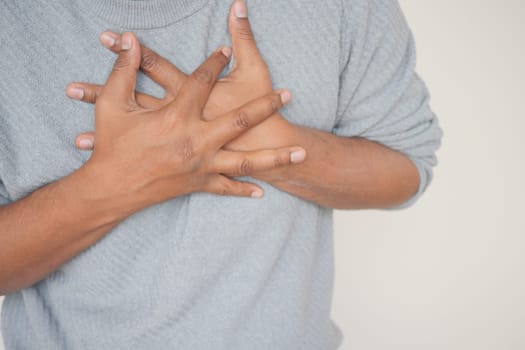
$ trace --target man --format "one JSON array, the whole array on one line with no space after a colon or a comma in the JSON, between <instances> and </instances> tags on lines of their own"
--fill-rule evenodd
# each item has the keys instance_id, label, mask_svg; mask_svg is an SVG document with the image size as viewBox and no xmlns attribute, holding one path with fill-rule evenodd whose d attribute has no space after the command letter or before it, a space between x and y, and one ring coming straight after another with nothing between
<instances>
[{"instance_id":1,"label":"man","mask_svg":"<svg viewBox=\"0 0 525 350\"><path fill-rule=\"evenodd\" d=\"M334 349L340 344L340 334L329 318L333 270L331 208L388 208L410 206L428 185L441 133L428 104L428 93L414 71L414 43L397 3L360 0L344 2L250 1L250 14L259 54L248 22L246 4L237 0L231 8L224 0L167 1L95 1L2 3L2 52L0 96L0 165L2 204L0 208L0 288L6 297L1 318L7 349L168 349ZM102 42L119 55L107 80L111 56L95 44L95 35L108 26L114 30L101 35ZM90 105L66 100L60 92L73 79L67 90L68 96L95 104L95 119ZM71 139L94 126L94 133L78 136L77 146L89 149L94 144L92 153L75 149ZM136 73L139 67L160 86ZM231 34L232 49L220 46L229 41L227 27ZM249 174L251 183L234 178ZM273 86L287 86L290 90L273 90Z\"/></svg>"}]
</instances>

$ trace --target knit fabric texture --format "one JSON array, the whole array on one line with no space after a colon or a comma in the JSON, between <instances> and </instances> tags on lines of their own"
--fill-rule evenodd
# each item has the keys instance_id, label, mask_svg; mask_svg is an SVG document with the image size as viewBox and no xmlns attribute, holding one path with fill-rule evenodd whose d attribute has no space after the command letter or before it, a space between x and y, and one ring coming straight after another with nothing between
<instances>
[{"instance_id":1,"label":"knit fabric texture","mask_svg":"<svg viewBox=\"0 0 525 350\"><path fill-rule=\"evenodd\" d=\"M99 241L40 282L5 297L2 313L2 330L6 349L69 349L251 349L336 349L341 343L341 334L330 318L333 275L332 211L291 195L259 181L266 193L263 199L225 197L199 193L181 197L145 209L128 218ZM75 135L94 129L94 106L68 99L63 91L70 81L83 81L104 84L116 56L101 46L97 37L103 30L133 31L145 45L155 50L189 74L220 45L231 44L226 24L231 0L157 0L141 1L119 0L0 0L0 204L9 204L81 167L91 153L74 148ZM430 107L428 90L415 72L415 51L413 38L396 0L247 0L248 9L256 41L270 69L274 87L287 87L294 95L293 101L280 112L289 122L350 137L357 136L373 140L406 154L417 166L421 180L419 191L405 206L411 206L430 183L442 132ZM158 96L164 94L160 87L141 74L137 89Z\"/></svg>"}]
</instances>

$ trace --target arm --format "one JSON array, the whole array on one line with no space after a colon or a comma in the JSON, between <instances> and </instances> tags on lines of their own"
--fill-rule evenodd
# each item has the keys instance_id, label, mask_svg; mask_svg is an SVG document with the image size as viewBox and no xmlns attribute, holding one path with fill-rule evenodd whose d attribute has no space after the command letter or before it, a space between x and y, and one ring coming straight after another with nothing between
<instances>
[{"instance_id":1,"label":"arm","mask_svg":"<svg viewBox=\"0 0 525 350\"><path fill-rule=\"evenodd\" d=\"M342 137L326 132L283 123L282 133L288 135L283 137L293 144L299 144L306 149L308 156L306 160L292 169L277 170L258 174L256 177L292 194L326 207L342 209L381 208L396 206L405 202L416 193L419 185L419 177L417 169L411 161L404 155L375 142L356 137Z\"/></svg>"},{"instance_id":2,"label":"arm","mask_svg":"<svg viewBox=\"0 0 525 350\"><path fill-rule=\"evenodd\" d=\"M340 89L337 122L331 133L290 125L282 117L280 121L269 120L250 132L260 136L250 141L257 142L257 147L290 143L302 145L307 151L308 156L305 162L293 169L278 170L255 176L285 191L324 206L344 209L405 207L411 205L427 187L431 179L433 167L436 163L435 154L441 139L441 132L435 116L428 106L429 94L424 84L415 72L415 48L412 35L396 1L369 1L366 8L345 9L342 15L344 24L342 38L343 53L341 63ZM264 138L264 130L268 136L271 132L272 138ZM242 149L248 146L247 142L236 149ZM271 127L261 130L273 122Z\"/></svg>"},{"instance_id":3,"label":"arm","mask_svg":"<svg viewBox=\"0 0 525 350\"><path fill-rule=\"evenodd\" d=\"M0 294L7 294L35 283L100 239L122 220L141 209L185 194L199 192L260 198L262 191L257 185L232 180L223 174L234 176L250 175L252 171L268 170L280 165L291 165L290 153L303 149L295 147L248 152L235 152L222 150L224 145L271 115L287 101L287 95L281 90L252 101L209 122L202 120L202 109L218 76L228 61L227 52L217 51L192 74L181 88L179 99L159 109L143 108L137 104L134 89L140 58L140 45L135 37L128 33L124 37L128 42L128 49L121 52L118 59L96 106L95 118L98 143L90 159L78 170L58 181L43 187L17 202L0 207Z\"/></svg>"},{"instance_id":4,"label":"arm","mask_svg":"<svg viewBox=\"0 0 525 350\"><path fill-rule=\"evenodd\" d=\"M40 188L28 196L11 204L0 206L0 226L2 230L0 238L0 295L8 294L34 283L55 270L61 265L100 239L130 213L119 208L131 207L125 198L116 197L109 191L104 191L97 183L99 176L86 166L58 181Z\"/></svg>"}]
</instances>

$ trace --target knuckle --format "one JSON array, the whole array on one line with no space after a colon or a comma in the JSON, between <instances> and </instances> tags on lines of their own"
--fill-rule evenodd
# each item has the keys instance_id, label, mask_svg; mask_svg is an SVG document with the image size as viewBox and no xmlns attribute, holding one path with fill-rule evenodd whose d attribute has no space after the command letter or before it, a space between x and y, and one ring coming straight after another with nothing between
<instances>
[{"instance_id":1,"label":"knuckle","mask_svg":"<svg viewBox=\"0 0 525 350\"><path fill-rule=\"evenodd\" d=\"M242 111L240 111L235 117L234 121L235 125L238 129L244 130L249 128L250 126L250 122L246 112Z\"/></svg>"},{"instance_id":2,"label":"knuckle","mask_svg":"<svg viewBox=\"0 0 525 350\"><path fill-rule=\"evenodd\" d=\"M280 156L278 155L277 154L274 158L274 167L280 167L282 164L282 160Z\"/></svg>"},{"instance_id":3,"label":"knuckle","mask_svg":"<svg viewBox=\"0 0 525 350\"><path fill-rule=\"evenodd\" d=\"M242 177L243 176L250 174L252 168L252 164L250 160L246 158L242 160L239 166L239 173Z\"/></svg>"},{"instance_id":4,"label":"knuckle","mask_svg":"<svg viewBox=\"0 0 525 350\"><path fill-rule=\"evenodd\" d=\"M250 27L248 23L245 23L245 24L238 27L237 32L238 36L240 39L252 41L253 39L253 34Z\"/></svg>"},{"instance_id":5,"label":"knuckle","mask_svg":"<svg viewBox=\"0 0 525 350\"><path fill-rule=\"evenodd\" d=\"M96 90L84 88L84 96L82 100L88 102L94 103L96 102L98 98Z\"/></svg>"},{"instance_id":6,"label":"knuckle","mask_svg":"<svg viewBox=\"0 0 525 350\"><path fill-rule=\"evenodd\" d=\"M136 101L132 100L128 103L128 112L137 112L141 110L142 110L142 108Z\"/></svg>"},{"instance_id":7,"label":"knuckle","mask_svg":"<svg viewBox=\"0 0 525 350\"><path fill-rule=\"evenodd\" d=\"M215 194L226 196L224 195L228 195L233 192L232 191L231 184L223 178L218 178L220 179L215 180L212 187L213 188L212 192L217 193Z\"/></svg>"},{"instance_id":8,"label":"knuckle","mask_svg":"<svg viewBox=\"0 0 525 350\"><path fill-rule=\"evenodd\" d=\"M271 114L275 113L278 109L278 104L275 98L273 97L269 99L268 107L269 111L269 114Z\"/></svg>"},{"instance_id":9,"label":"knuckle","mask_svg":"<svg viewBox=\"0 0 525 350\"><path fill-rule=\"evenodd\" d=\"M228 183L224 182L220 185L220 194L224 196L227 195L229 195L232 191Z\"/></svg>"},{"instance_id":10,"label":"knuckle","mask_svg":"<svg viewBox=\"0 0 525 350\"><path fill-rule=\"evenodd\" d=\"M113 72L118 72L126 69L130 65L130 61L128 57L125 55L121 55L115 62L114 66L113 67Z\"/></svg>"},{"instance_id":11,"label":"knuckle","mask_svg":"<svg viewBox=\"0 0 525 350\"><path fill-rule=\"evenodd\" d=\"M197 82L201 84L209 85L211 84L213 79L213 75L211 71L205 68L199 68L192 74L192 78Z\"/></svg>"},{"instance_id":12,"label":"knuckle","mask_svg":"<svg viewBox=\"0 0 525 350\"><path fill-rule=\"evenodd\" d=\"M149 51L145 51L142 56L141 68L145 71L148 72L154 72L159 71L159 67L160 68L157 56L153 53Z\"/></svg>"},{"instance_id":13,"label":"knuckle","mask_svg":"<svg viewBox=\"0 0 525 350\"><path fill-rule=\"evenodd\" d=\"M290 162L289 158L288 153L284 154L277 154L274 158L274 166L277 167L278 167L289 164Z\"/></svg>"},{"instance_id":14,"label":"knuckle","mask_svg":"<svg viewBox=\"0 0 525 350\"><path fill-rule=\"evenodd\" d=\"M195 152L194 148L194 144L191 138L185 138L176 143L175 148L175 152L178 157L184 161L190 160L194 156Z\"/></svg>"}]
</instances>

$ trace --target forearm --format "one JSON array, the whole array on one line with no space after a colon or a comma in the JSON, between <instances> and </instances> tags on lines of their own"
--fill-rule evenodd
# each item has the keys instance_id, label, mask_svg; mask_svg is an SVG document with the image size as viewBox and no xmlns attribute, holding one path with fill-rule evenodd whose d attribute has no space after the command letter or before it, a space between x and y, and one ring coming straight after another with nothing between
<instances>
[{"instance_id":1,"label":"forearm","mask_svg":"<svg viewBox=\"0 0 525 350\"><path fill-rule=\"evenodd\" d=\"M84 167L60 180L39 189L28 196L12 204L0 207L0 225L2 229L0 235L0 294L7 294L28 286L42 279L66 262L96 242L133 211L133 206L125 204L125 199L110 195L103 186L99 186L96 174Z\"/></svg>"},{"instance_id":2,"label":"forearm","mask_svg":"<svg viewBox=\"0 0 525 350\"><path fill-rule=\"evenodd\" d=\"M306 149L307 157L302 164L286 169L264 173L259 178L284 191L326 207L342 209L383 208L392 207L403 203L416 193L419 183L419 177L417 169L413 163L404 155L377 143L361 138L353 138L339 137L326 132L287 124L285 134L289 143L300 145Z\"/></svg>"}]
</instances>

